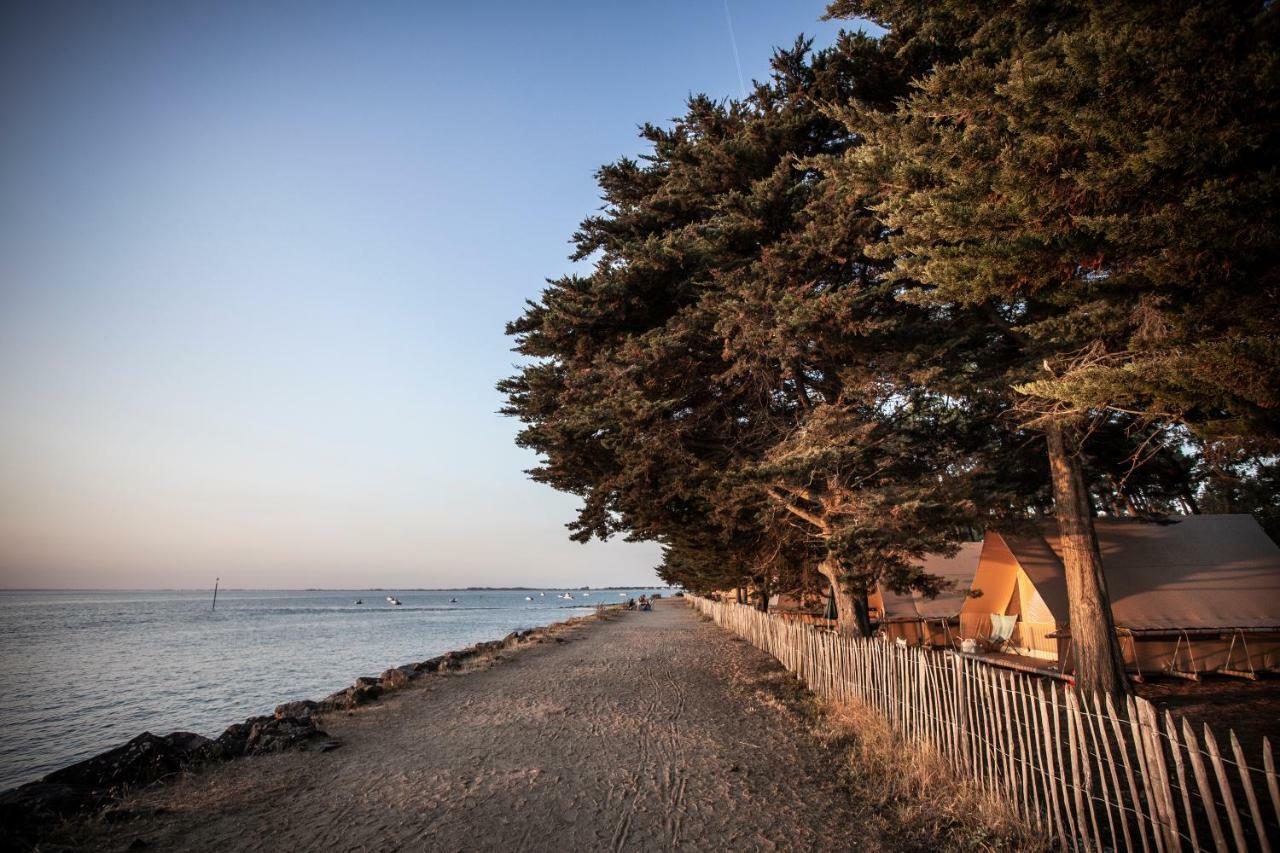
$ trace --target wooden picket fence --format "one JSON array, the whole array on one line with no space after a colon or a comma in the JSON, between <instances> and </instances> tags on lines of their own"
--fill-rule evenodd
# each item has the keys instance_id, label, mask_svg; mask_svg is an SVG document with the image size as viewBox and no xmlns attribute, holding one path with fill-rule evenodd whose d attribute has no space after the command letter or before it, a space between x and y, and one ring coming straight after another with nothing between
<instances>
[{"instance_id":1,"label":"wooden picket fence","mask_svg":"<svg viewBox=\"0 0 1280 853\"><path fill-rule=\"evenodd\" d=\"M1261 765L1248 763L1234 732L1228 732L1228 752L1206 724L1199 735L1185 719L1178 725L1166 710L1162 721L1153 704L1135 697L1118 709L1109 698L1101 702L1053 680L995 667L961 655L843 636L816 626L768 615L747 606L687 596L694 608L774 657L821 696L842 703L859 703L881 712L907 741L938 751L957 774L972 779L1010 804L1022 819L1067 850L1104 851L1269 850L1280 845L1280 793L1270 740L1262 740Z\"/></svg>"}]
</instances>

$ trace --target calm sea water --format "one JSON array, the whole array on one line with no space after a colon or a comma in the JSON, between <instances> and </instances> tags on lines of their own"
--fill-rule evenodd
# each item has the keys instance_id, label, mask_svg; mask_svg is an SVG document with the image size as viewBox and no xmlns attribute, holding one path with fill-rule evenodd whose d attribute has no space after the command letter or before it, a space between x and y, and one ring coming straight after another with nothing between
<instances>
[{"instance_id":1,"label":"calm sea water","mask_svg":"<svg viewBox=\"0 0 1280 853\"><path fill-rule=\"evenodd\" d=\"M350 685L357 675L377 675L387 667L419 660L474 643L591 612L596 604L624 601L617 591L574 592L575 602L556 598L560 591L371 591L222 591L212 613L209 592L0 592L0 790L22 783L126 741L144 731L162 735L179 729L216 737L228 724L269 712L288 699L319 698ZM385 595L399 597L402 607L388 605Z\"/></svg>"}]
</instances>

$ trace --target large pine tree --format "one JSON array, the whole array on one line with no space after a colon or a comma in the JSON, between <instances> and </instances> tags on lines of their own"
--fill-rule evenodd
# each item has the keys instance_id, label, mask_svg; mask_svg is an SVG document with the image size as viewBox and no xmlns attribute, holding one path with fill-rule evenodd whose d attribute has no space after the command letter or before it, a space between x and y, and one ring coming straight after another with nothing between
<instances>
[{"instance_id":1,"label":"large pine tree","mask_svg":"<svg viewBox=\"0 0 1280 853\"><path fill-rule=\"evenodd\" d=\"M572 535L581 540L620 533L665 542L678 565L690 567L690 554L728 565L745 581L760 576L789 532L773 529L765 492L744 484L736 473L772 445L789 404L772 377L734 371L719 330L718 297L732 271L768 249L794 222L809 190L794 158L838 149L844 128L821 111L818 100L839 98L840 56L832 50L806 61L806 42L776 56L774 80L757 86L747 102L722 104L697 96L669 129L647 124L642 131L652 150L641 162L624 159L599 170L606 211L584 221L575 238L578 259L594 261L591 274L558 279L509 328L520 352L538 360L499 386L508 396L507 412L527 422L518 441L542 455L534 478L584 498ZM708 567L696 581L724 574Z\"/></svg>"},{"instance_id":2,"label":"large pine tree","mask_svg":"<svg viewBox=\"0 0 1280 853\"><path fill-rule=\"evenodd\" d=\"M812 552L838 596L842 626L868 628L853 606L883 576L896 588L932 584L910 558L947 547L971 529L973 505L949 485L978 470L971 460L973 438L968 411L924 386L917 352L937 345L938 326L927 309L906 309L881 277L887 265L849 248L874 237L879 227L869 209L843 206L811 164L857 141L824 107L852 98L889 109L908 81L888 46L860 35L845 35L834 48L811 55L805 42L775 55L775 75L745 102L722 105L697 97L671 129L644 128L654 151L641 163L623 160L599 172L607 211L585 221L576 238L579 258L595 260L592 274L558 279L510 328L522 353L538 360L501 385L510 403L507 411L528 423L519 440L545 459L533 477L584 498L574 536L584 538L620 532L669 544L669 564L689 571L694 554L734 561L741 575L768 581L761 569L798 530L809 549L788 546L786 554ZM708 567L697 579L724 576Z\"/></svg>"},{"instance_id":3,"label":"large pine tree","mask_svg":"<svg viewBox=\"0 0 1280 853\"><path fill-rule=\"evenodd\" d=\"M840 0L830 12L872 18L931 62L895 113L848 104L850 128L873 129L871 143L850 150L837 171L850 196L874 192L889 238L867 250L890 261L905 300L943 310L980 310L992 337L1003 341L997 358L974 365L975 375L1004 390L1045 438L1064 553L1078 684L1088 690L1119 692L1126 689L1092 519L1085 441L1094 425L1121 417L1168 444L1168 430L1192 430L1208 440L1261 443L1264 455L1280 431L1280 349L1277 316L1277 93L1276 10L1267 2L904 3L892 0Z\"/></svg>"}]
</instances>

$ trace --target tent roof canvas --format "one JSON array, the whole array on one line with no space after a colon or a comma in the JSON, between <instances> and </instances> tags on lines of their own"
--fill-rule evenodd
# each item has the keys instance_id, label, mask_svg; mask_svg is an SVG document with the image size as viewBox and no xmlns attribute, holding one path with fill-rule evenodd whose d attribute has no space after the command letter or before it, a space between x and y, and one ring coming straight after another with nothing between
<instances>
[{"instance_id":1,"label":"tent roof canvas","mask_svg":"<svg viewBox=\"0 0 1280 853\"><path fill-rule=\"evenodd\" d=\"M969 542L960 544L957 553L950 557L935 554L927 555L918 563L928 573L940 576L950 582L950 586L933 599L929 599L917 590L913 590L908 594L900 594L882 587L881 592L884 615L887 620L951 618L957 615L965 601L978 569L984 542Z\"/></svg>"},{"instance_id":2,"label":"tent roof canvas","mask_svg":"<svg viewBox=\"0 0 1280 853\"><path fill-rule=\"evenodd\" d=\"M1172 630L1250 628L1280 628L1280 550L1249 514L1189 516L1170 523L1153 523L1132 519L1097 519L1095 523L1116 625L1134 630ZM1005 536L1006 543L1059 623L1069 621L1059 538L1055 530L1047 530L1045 537Z\"/></svg>"}]
</instances>

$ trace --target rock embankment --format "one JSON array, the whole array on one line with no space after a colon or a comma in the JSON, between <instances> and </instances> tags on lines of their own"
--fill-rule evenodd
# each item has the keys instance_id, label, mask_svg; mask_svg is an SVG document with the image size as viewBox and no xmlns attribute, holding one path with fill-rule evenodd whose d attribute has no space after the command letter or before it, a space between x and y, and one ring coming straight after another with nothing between
<instances>
[{"instance_id":1,"label":"rock embankment","mask_svg":"<svg viewBox=\"0 0 1280 853\"><path fill-rule=\"evenodd\" d=\"M0 793L0 819L11 828L40 822L78 812L108 806L129 790L149 785L188 769L215 762L294 749L330 749L337 745L309 716L254 717L228 727L217 739L211 739L191 732L174 732L162 737L146 732L113 749L48 774L40 780Z\"/></svg>"}]
</instances>

